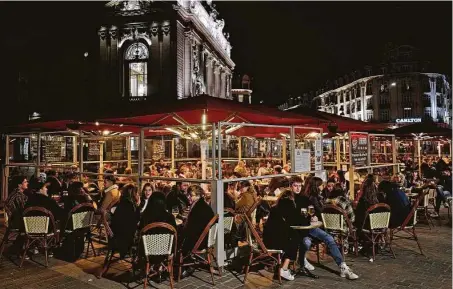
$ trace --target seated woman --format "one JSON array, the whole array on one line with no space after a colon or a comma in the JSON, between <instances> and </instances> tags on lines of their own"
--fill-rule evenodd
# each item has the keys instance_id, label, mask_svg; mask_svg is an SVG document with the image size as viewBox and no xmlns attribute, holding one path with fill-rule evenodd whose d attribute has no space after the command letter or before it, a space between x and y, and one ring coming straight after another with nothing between
<instances>
[{"instance_id":1,"label":"seated woman","mask_svg":"<svg viewBox=\"0 0 453 289\"><path fill-rule=\"evenodd\" d=\"M111 243L113 248L120 253L122 258L129 250L133 244L136 231L140 216L140 212L138 208L140 200L137 187L133 184L127 184L122 189L119 203L111 219L111 229L113 233L112 243L109 241L109 247Z\"/></svg>"},{"instance_id":2,"label":"seated woman","mask_svg":"<svg viewBox=\"0 0 453 289\"><path fill-rule=\"evenodd\" d=\"M156 191L150 196L148 200L148 204L142 214L141 220L139 226L140 230L149 224L157 222L161 222L166 223L172 226L176 229L176 224L174 216L166 210L166 200L165 196L162 192Z\"/></svg>"},{"instance_id":3,"label":"seated woman","mask_svg":"<svg viewBox=\"0 0 453 289\"><path fill-rule=\"evenodd\" d=\"M344 192L341 188L336 188L330 192L326 199L325 204L331 204L337 206L346 211L349 219L353 224L355 221L355 216L353 208L351 203L349 199L345 197Z\"/></svg>"},{"instance_id":4,"label":"seated woman","mask_svg":"<svg viewBox=\"0 0 453 289\"><path fill-rule=\"evenodd\" d=\"M48 210L53 214L55 221L62 220L64 217L64 211L56 202L56 201L48 196L48 188L51 184L39 182L35 184L35 192L28 199L25 205L25 209L32 207L42 207ZM49 230L53 229L49 227Z\"/></svg>"},{"instance_id":5,"label":"seated woman","mask_svg":"<svg viewBox=\"0 0 453 289\"><path fill-rule=\"evenodd\" d=\"M386 203L390 206L391 210L390 221L390 225L389 223L390 228L395 228L401 225L404 221L410 212L411 208L411 204L408 198L404 192L397 187L399 186L395 183L392 183L388 181L382 181L379 185L378 190L383 192L386 196Z\"/></svg>"},{"instance_id":6,"label":"seated woman","mask_svg":"<svg viewBox=\"0 0 453 289\"><path fill-rule=\"evenodd\" d=\"M355 226L359 232L360 232L365 221L365 215L368 208L375 204L379 203L378 196L377 198L378 192L374 182L374 178L369 177L364 180L361 190L362 194L358 201L357 206L355 212L356 217L355 220Z\"/></svg>"},{"instance_id":7,"label":"seated woman","mask_svg":"<svg viewBox=\"0 0 453 289\"><path fill-rule=\"evenodd\" d=\"M236 199L233 192L230 189L230 183L224 183L224 208L229 209L235 210L235 199Z\"/></svg>"},{"instance_id":8,"label":"seated woman","mask_svg":"<svg viewBox=\"0 0 453 289\"><path fill-rule=\"evenodd\" d=\"M256 202L257 198L257 194L254 188L250 183L249 181L241 181L240 184L241 190L240 188L241 194L239 198L239 199L236 203L236 212L241 213L246 213L253 205Z\"/></svg>"},{"instance_id":9,"label":"seated woman","mask_svg":"<svg viewBox=\"0 0 453 289\"><path fill-rule=\"evenodd\" d=\"M146 209L147 205L148 207L149 200L155 189L151 183L146 183L143 187L141 196L141 200L139 208L140 209L140 213L143 213Z\"/></svg>"},{"instance_id":10,"label":"seated woman","mask_svg":"<svg viewBox=\"0 0 453 289\"><path fill-rule=\"evenodd\" d=\"M264 226L263 235L263 242L268 249L280 250L284 251L283 262L280 272L281 277L290 281L294 280L294 277L288 269L289 264L291 260L295 261L297 257L298 244L302 241L302 235L297 231L292 229L290 226L299 225L300 218L299 217L294 200L294 194L289 190L283 193L276 206L272 207L267 221Z\"/></svg>"},{"instance_id":11,"label":"seated woman","mask_svg":"<svg viewBox=\"0 0 453 289\"><path fill-rule=\"evenodd\" d=\"M68 190L68 195L65 199L64 202L64 206L66 213L67 213L76 206L83 203L88 203L93 204L94 208L97 209L97 207L96 203L92 200L91 196L87 193L82 182L74 182L69 185Z\"/></svg>"}]
</instances>

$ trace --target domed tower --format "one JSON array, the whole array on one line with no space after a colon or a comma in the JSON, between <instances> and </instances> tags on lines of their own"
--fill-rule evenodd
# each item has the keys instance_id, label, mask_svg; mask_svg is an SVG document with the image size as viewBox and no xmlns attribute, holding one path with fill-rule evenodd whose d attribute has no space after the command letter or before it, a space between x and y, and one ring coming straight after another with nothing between
<instances>
[{"instance_id":1,"label":"domed tower","mask_svg":"<svg viewBox=\"0 0 453 289\"><path fill-rule=\"evenodd\" d=\"M122 1L114 0L105 5L109 15L99 30L101 66L99 71L100 81L100 90L104 97L116 97L131 101L139 101L158 98L180 99L203 94L224 98L231 98L231 81L234 64L230 57L231 46L228 40L229 36L223 32L224 23L211 1L143 1L139 0L131 1Z\"/></svg>"}]
</instances>

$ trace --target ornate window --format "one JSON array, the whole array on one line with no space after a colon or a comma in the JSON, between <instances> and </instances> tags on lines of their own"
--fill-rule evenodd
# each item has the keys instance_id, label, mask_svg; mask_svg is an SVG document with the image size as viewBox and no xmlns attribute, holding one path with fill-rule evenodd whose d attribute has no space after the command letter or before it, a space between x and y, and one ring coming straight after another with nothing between
<instances>
[{"instance_id":1,"label":"ornate window","mask_svg":"<svg viewBox=\"0 0 453 289\"><path fill-rule=\"evenodd\" d=\"M134 97L143 97L147 96L148 76L148 67L149 51L146 45L140 42L135 42L128 47L125 53L125 63L128 74L129 96Z\"/></svg>"}]
</instances>

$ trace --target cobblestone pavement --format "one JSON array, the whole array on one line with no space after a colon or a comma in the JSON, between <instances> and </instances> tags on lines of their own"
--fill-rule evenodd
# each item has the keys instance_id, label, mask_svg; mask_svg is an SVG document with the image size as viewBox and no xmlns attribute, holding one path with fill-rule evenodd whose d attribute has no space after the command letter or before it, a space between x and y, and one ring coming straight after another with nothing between
<instances>
[{"instance_id":1,"label":"cobblestone pavement","mask_svg":"<svg viewBox=\"0 0 453 289\"><path fill-rule=\"evenodd\" d=\"M452 288L452 243L451 228L445 221L436 221L436 227L430 230L427 225L421 224L417 229L425 256L420 255L415 241L401 240L395 241L394 248L396 259L386 256L378 256L373 263L363 256L358 257L346 255L346 263L361 277L357 280L351 281L343 279L339 275L338 268L331 259L325 259L321 261L323 268L317 267L315 273L319 275L320 279L315 280L304 277L298 277L292 282L284 282L281 286L271 280L272 275L263 269L259 274L253 271L245 284L240 283L244 275L237 277L230 272L224 272L222 277L215 276L216 286L210 285L210 274L200 271L176 284L174 288L187 289L218 288L275 288L279 287L288 288L333 288L337 289L346 288L365 288L369 289L386 288ZM126 263L115 263L103 279L97 279L94 274L98 271L103 261L103 256L79 260L74 263L68 263L55 258L51 259L49 269L32 261L25 261L22 269L17 266L18 259L12 258L4 258L0 264L0 289L20 288L32 289L37 288L141 288L143 283L128 282L130 274ZM160 284L151 283L151 287L169 289L168 282ZM42 264L44 259L39 256L33 259ZM310 260L315 260L314 256L309 256Z\"/></svg>"}]
</instances>

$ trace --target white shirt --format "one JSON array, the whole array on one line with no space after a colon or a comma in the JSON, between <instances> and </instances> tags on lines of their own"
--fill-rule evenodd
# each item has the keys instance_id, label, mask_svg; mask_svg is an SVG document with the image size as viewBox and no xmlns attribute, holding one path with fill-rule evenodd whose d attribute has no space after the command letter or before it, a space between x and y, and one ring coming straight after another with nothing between
<instances>
[{"instance_id":1,"label":"white shirt","mask_svg":"<svg viewBox=\"0 0 453 289\"><path fill-rule=\"evenodd\" d=\"M143 207L140 212L141 213L143 213L147 206L148 202L149 199L145 199L145 202Z\"/></svg>"}]
</instances>

